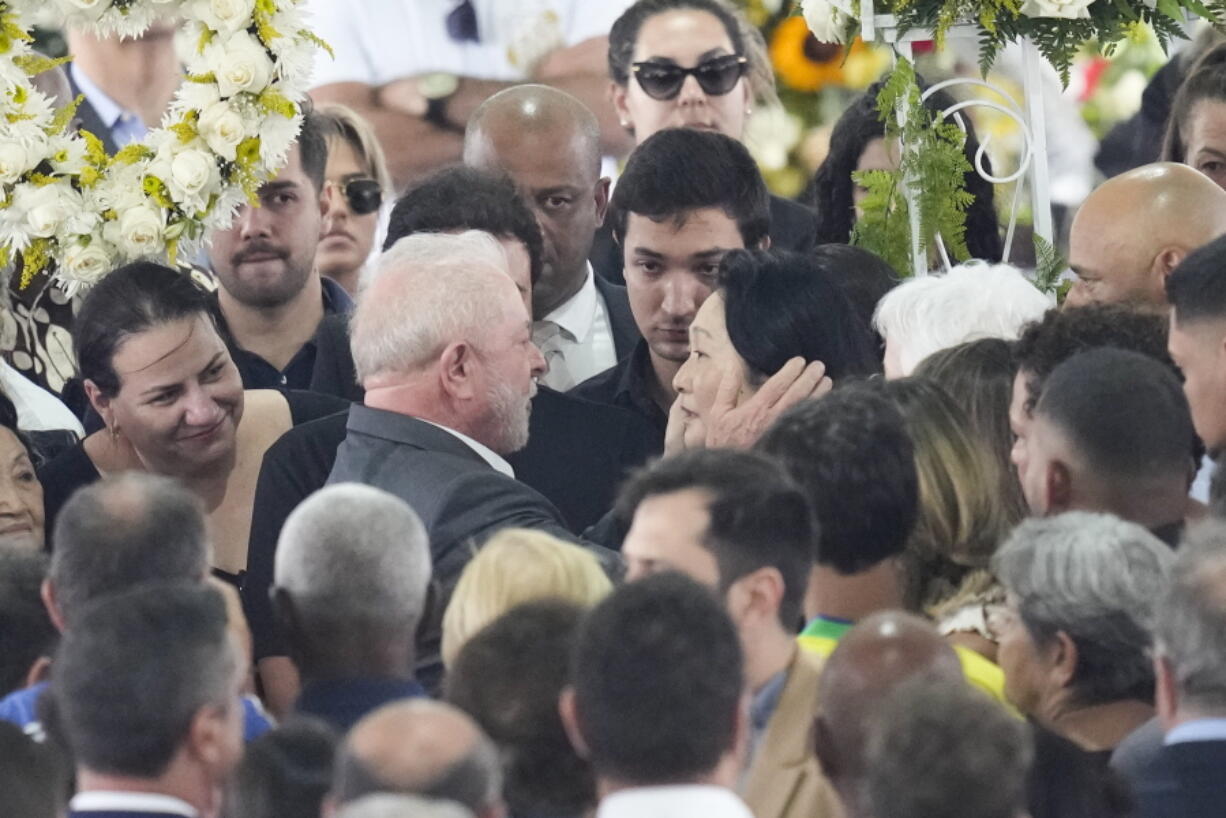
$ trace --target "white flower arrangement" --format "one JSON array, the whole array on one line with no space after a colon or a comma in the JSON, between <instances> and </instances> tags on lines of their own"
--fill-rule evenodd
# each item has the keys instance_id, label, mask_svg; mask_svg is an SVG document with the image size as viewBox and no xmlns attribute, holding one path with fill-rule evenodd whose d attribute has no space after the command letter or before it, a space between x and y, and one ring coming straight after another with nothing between
<instances>
[{"instance_id":1,"label":"white flower arrangement","mask_svg":"<svg viewBox=\"0 0 1226 818\"><path fill-rule=\"evenodd\" d=\"M228 227L239 204L257 201L258 188L283 165L301 126L301 110L316 49L328 47L307 28L301 0L0 0L0 229L0 265L17 264L24 287L38 272L49 269L68 294L93 285L124 261L165 254L172 263L178 252L201 241L210 230ZM34 53L29 29L35 22L67 24L102 35L137 36L159 18L181 19L180 41L186 76L159 128L110 157L95 134L72 132L71 122L77 103L56 110L28 78L59 63Z\"/></svg>"}]
</instances>

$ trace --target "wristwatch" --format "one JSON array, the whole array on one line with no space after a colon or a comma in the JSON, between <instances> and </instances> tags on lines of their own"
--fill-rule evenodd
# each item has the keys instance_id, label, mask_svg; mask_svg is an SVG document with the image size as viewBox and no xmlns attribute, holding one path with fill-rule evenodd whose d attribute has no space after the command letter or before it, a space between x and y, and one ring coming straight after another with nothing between
<instances>
[{"instance_id":1,"label":"wristwatch","mask_svg":"<svg viewBox=\"0 0 1226 818\"><path fill-rule=\"evenodd\" d=\"M422 119L439 127L458 131L457 126L447 119L446 112L447 102L459 87L459 78L453 74L441 72L435 72L423 75L417 81L417 90L426 101L426 110Z\"/></svg>"}]
</instances>

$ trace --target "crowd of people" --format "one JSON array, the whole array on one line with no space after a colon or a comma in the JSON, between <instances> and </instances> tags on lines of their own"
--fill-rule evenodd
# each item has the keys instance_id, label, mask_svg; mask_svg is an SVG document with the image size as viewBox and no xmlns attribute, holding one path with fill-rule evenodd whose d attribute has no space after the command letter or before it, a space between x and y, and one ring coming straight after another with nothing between
<instances>
[{"instance_id":1,"label":"crowd of people","mask_svg":"<svg viewBox=\"0 0 1226 818\"><path fill-rule=\"evenodd\" d=\"M58 358L0 375L0 648L0 815L30 818L1187 818L1219 814L1226 780L1226 482L1214 474L1226 441L1226 196L1212 117L1226 114L1226 57L1211 51L1175 98L1165 161L1129 169L1098 186L1071 221L1071 288L1061 303L1005 262L990 186L974 181L966 242L980 261L909 279L849 240L860 194L851 173L890 159L870 91L845 112L803 203L772 196L741 137L751 108L773 94L761 35L725 0L519 1L317 0L317 32L333 45L287 163L189 270L150 260L123 265L44 323L71 333L71 378ZM77 118L115 148L142 136L174 90L137 83L174 53L160 28L132 42L69 36L78 57L65 79L84 99ZM629 153L613 183L609 157Z\"/></svg>"}]
</instances>

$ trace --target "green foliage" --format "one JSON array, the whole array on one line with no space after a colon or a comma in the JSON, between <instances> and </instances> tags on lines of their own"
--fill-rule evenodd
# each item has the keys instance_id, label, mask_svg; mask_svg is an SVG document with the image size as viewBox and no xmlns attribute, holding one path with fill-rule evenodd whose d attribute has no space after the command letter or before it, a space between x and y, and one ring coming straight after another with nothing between
<instances>
[{"instance_id":1,"label":"green foliage","mask_svg":"<svg viewBox=\"0 0 1226 818\"><path fill-rule=\"evenodd\" d=\"M913 66L901 58L877 98L879 114L885 124L886 141L900 143L902 153L898 170L856 172L852 178L866 189L852 234L852 243L877 253L903 275L914 273L911 251L911 200L917 211L920 242L925 258L930 258L938 234L952 259L961 262L971 257L965 241L966 211L975 199L966 189L966 175L974 171L965 153L965 135L955 123L939 121L936 114L923 106Z\"/></svg>"},{"instance_id":2,"label":"green foliage","mask_svg":"<svg viewBox=\"0 0 1226 818\"><path fill-rule=\"evenodd\" d=\"M1036 259L1034 284L1040 290L1047 293L1057 293L1061 285L1061 278L1068 268L1068 263L1052 243L1036 233L1033 237Z\"/></svg>"}]
</instances>

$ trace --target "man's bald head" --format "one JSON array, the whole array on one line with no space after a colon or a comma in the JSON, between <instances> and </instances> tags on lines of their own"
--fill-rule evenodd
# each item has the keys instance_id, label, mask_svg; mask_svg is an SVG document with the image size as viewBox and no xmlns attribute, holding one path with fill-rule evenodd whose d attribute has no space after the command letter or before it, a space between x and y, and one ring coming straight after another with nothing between
<instances>
[{"instance_id":1,"label":"man's bald head","mask_svg":"<svg viewBox=\"0 0 1226 818\"><path fill-rule=\"evenodd\" d=\"M1070 305L1090 303L1137 303L1165 306L1165 278L1186 255L1226 232L1226 192L1206 176L1186 165L1175 163L1152 163L1107 180L1084 201L1071 228L1069 262L1079 279L1067 297Z\"/></svg>"},{"instance_id":2,"label":"man's bald head","mask_svg":"<svg viewBox=\"0 0 1226 818\"><path fill-rule=\"evenodd\" d=\"M423 699L388 704L369 714L353 727L342 746L336 764L332 797L339 806L376 792L411 794L455 801L469 808L478 816L498 814L501 808L501 773L496 749L472 719L458 709L446 704Z\"/></svg>"},{"instance_id":3,"label":"man's bald head","mask_svg":"<svg viewBox=\"0 0 1226 818\"><path fill-rule=\"evenodd\" d=\"M600 127L596 116L578 99L562 91L543 85L528 84L514 86L495 94L479 106L468 122L464 144L464 164L493 170L490 164L503 165L498 161L499 147L506 141L528 136L547 134L557 136L574 145L577 155L592 173L592 183L598 178L601 164Z\"/></svg>"},{"instance_id":4,"label":"man's bald head","mask_svg":"<svg viewBox=\"0 0 1226 818\"><path fill-rule=\"evenodd\" d=\"M928 622L913 615L901 612L881 612L862 620L843 637L825 664L819 688L819 715L817 723L817 752L824 769L845 799L858 789L858 783L865 770L865 752L872 717L899 687L909 680L921 677L959 682L964 678L960 662L955 652Z\"/></svg>"}]
</instances>

